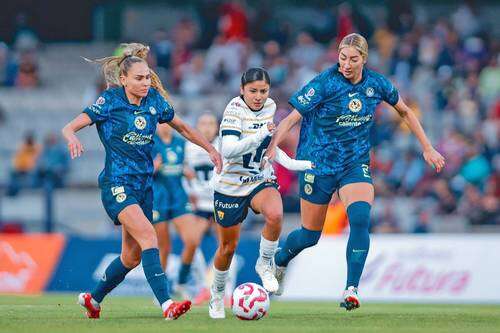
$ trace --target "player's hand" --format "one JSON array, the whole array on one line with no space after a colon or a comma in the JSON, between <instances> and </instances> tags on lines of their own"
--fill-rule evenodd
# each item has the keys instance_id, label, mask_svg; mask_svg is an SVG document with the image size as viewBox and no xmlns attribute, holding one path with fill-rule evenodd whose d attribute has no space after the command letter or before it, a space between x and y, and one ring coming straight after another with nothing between
<instances>
[{"instance_id":1,"label":"player's hand","mask_svg":"<svg viewBox=\"0 0 500 333\"><path fill-rule=\"evenodd\" d=\"M81 143L74 133L73 135L67 138L67 143L71 158L73 159L80 156L84 151L83 145Z\"/></svg>"},{"instance_id":2,"label":"player's hand","mask_svg":"<svg viewBox=\"0 0 500 333\"><path fill-rule=\"evenodd\" d=\"M267 157L265 157L263 158L262 167L262 171L263 177L266 181L270 182L275 180L277 178L275 174L273 169L272 164Z\"/></svg>"},{"instance_id":3,"label":"player's hand","mask_svg":"<svg viewBox=\"0 0 500 333\"><path fill-rule=\"evenodd\" d=\"M269 132L269 133L273 134L276 129L276 125L274 123L270 122L271 123L267 123L267 128Z\"/></svg>"},{"instance_id":4,"label":"player's hand","mask_svg":"<svg viewBox=\"0 0 500 333\"><path fill-rule=\"evenodd\" d=\"M445 160L443 156L437 151L432 147L431 148L424 150L423 155L424 160L433 168L439 173L444 167L445 165Z\"/></svg>"},{"instance_id":5,"label":"player's hand","mask_svg":"<svg viewBox=\"0 0 500 333\"><path fill-rule=\"evenodd\" d=\"M269 146L266 150L266 151L262 159L260 167L261 170L264 170L266 163L272 163L274 160L276 156L276 151L275 146Z\"/></svg>"},{"instance_id":6,"label":"player's hand","mask_svg":"<svg viewBox=\"0 0 500 333\"><path fill-rule=\"evenodd\" d=\"M219 175L222 169L222 158L220 154L217 150L213 149L209 154L209 156L211 160L215 167L216 173Z\"/></svg>"}]
</instances>

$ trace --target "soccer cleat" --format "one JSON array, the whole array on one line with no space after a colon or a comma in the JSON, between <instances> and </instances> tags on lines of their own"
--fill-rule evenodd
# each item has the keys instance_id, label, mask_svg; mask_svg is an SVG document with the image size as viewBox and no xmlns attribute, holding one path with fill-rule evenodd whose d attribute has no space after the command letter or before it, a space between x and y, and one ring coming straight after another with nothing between
<instances>
[{"instance_id":1,"label":"soccer cleat","mask_svg":"<svg viewBox=\"0 0 500 333\"><path fill-rule=\"evenodd\" d=\"M358 289L354 286L350 286L344 291L343 296L343 302L340 303L340 307L344 307L347 311L350 311L356 309L360 307L360 303L359 298L357 293Z\"/></svg>"},{"instance_id":2,"label":"soccer cleat","mask_svg":"<svg viewBox=\"0 0 500 333\"><path fill-rule=\"evenodd\" d=\"M187 300L184 301L176 302L172 302L168 308L164 312L165 321L166 320L175 320L177 319L191 309L191 301Z\"/></svg>"},{"instance_id":3,"label":"soccer cleat","mask_svg":"<svg viewBox=\"0 0 500 333\"><path fill-rule=\"evenodd\" d=\"M281 267L276 265L275 268L275 277L279 285L279 287L275 293L273 294L280 297L283 293L284 289L284 280L286 272L286 265L285 267Z\"/></svg>"},{"instance_id":4,"label":"soccer cleat","mask_svg":"<svg viewBox=\"0 0 500 333\"><path fill-rule=\"evenodd\" d=\"M78 297L78 301L77 303L86 309L86 313L87 317L92 319L96 319L100 318L100 313L101 309L99 303L95 301L90 293L80 293Z\"/></svg>"},{"instance_id":5,"label":"soccer cleat","mask_svg":"<svg viewBox=\"0 0 500 333\"><path fill-rule=\"evenodd\" d=\"M209 316L213 319L224 319L225 317L224 300L224 293L222 292L223 293L216 292L211 289L211 295L210 300L208 305L209 309Z\"/></svg>"},{"instance_id":6,"label":"soccer cleat","mask_svg":"<svg viewBox=\"0 0 500 333\"><path fill-rule=\"evenodd\" d=\"M275 293L279 288L279 284L274 274L275 269L274 264L274 260L272 260L270 264L266 264L262 261L260 256L256 264L255 269L262 281L263 287L270 293Z\"/></svg>"}]
</instances>

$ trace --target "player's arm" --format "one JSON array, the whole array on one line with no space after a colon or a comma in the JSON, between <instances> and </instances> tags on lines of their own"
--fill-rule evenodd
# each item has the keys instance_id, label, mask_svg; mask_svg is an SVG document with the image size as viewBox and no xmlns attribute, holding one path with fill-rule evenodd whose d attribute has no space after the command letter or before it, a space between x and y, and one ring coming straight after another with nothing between
<instances>
[{"instance_id":1,"label":"player's arm","mask_svg":"<svg viewBox=\"0 0 500 333\"><path fill-rule=\"evenodd\" d=\"M287 154L278 147L276 147L276 156L275 161L277 162L284 167L290 170L295 171L302 171L306 170L311 169L313 168L313 164L311 161L305 160L298 160L290 158Z\"/></svg>"},{"instance_id":2,"label":"player's arm","mask_svg":"<svg viewBox=\"0 0 500 333\"><path fill-rule=\"evenodd\" d=\"M172 120L167 123L184 137L188 140L201 147L208 152L211 160L214 163L217 173L220 173L222 166L222 160L220 155L210 142L198 131L187 124L176 115L175 115Z\"/></svg>"},{"instance_id":3,"label":"player's arm","mask_svg":"<svg viewBox=\"0 0 500 333\"><path fill-rule=\"evenodd\" d=\"M292 128L294 126L302 119L302 115L294 108L291 113L280 122L267 149L266 150L265 157L271 161L275 159L277 154L276 147L281 143Z\"/></svg>"},{"instance_id":4,"label":"player's arm","mask_svg":"<svg viewBox=\"0 0 500 333\"><path fill-rule=\"evenodd\" d=\"M83 146L77 137L75 133L83 128L92 124L92 121L88 114L82 113L75 118L70 122L64 126L62 130L62 134L65 139L67 143L71 158L73 159L77 157L81 156L84 150Z\"/></svg>"},{"instance_id":5,"label":"player's arm","mask_svg":"<svg viewBox=\"0 0 500 333\"><path fill-rule=\"evenodd\" d=\"M403 121L410 129L414 133L421 145L423 150L423 156L425 160L431 167L435 168L438 173L444 168L445 164L445 159L440 153L436 151L432 145L418 119L412 110L406 105L400 96L398 102L394 106L395 110L396 110Z\"/></svg>"},{"instance_id":6,"label":"player's arm","mask_svg":"<svg viewBox=\"0 0 500 333\"><path fill-rule=\"evenodd\" d=\"M223 130L221 151L223 156L226 158L232 158L241 156L245 154L250 153L257 149L264 139L272 134L276 126L272 123L268 123L267 125L262 127L255 133L240 140L238 135L234 134L225 135Z\"/></svg>"},{"instance_id":7,"label":"player's arm","mask_svg":"<svg viewBox=\"0 0 500 333\"><path fill-rule=\"evenodd\" d=\"M161 154L157 154L155 158L153 159L154 173L158 172L163 162L162 159Z\"/></svg>"}]
</instances>

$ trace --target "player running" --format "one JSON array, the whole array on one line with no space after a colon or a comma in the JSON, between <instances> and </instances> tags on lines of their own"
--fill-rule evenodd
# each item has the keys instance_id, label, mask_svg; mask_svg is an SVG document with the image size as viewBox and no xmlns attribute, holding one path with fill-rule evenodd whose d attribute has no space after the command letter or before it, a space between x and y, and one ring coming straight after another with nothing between
<instances>
[{"instance_id":1,"label":"player running","mask_svg":"<svg viewBox=\"0 0 500 333\"><path fill-rule=\"evenodd\" d=\"M156 172L154 177L153 188L154 195L153 206L153 224L157 234L160 256L160 260L163 270L167 268L167 259L171 249L171 244L168 221L172 222L176 228L183 242L183 248L181 256L181 261L176 288L177 293L186 298L191 298L188 293L187 282L189 277L194 256L205 230L193 213L183 183L185 168L185 140L177 136L173 135L171 127L166 124L159 124L153 150L154 162ZM202 147L196 146L205 152Z\"/></svg>"},{"instance_id":2,"label":"player running","mask_svg":"<svg viewBox=\"0 0 500 333\"><path fill-rule=\"evenodd\" d=\"M83 128L95 123L100 139L104 146L106 154L105 166L99 177L102 202L107 213L116 225L122 225L122 254L111 262L100 281L91 293L81 293L77 301L86 309L88 318L99 318L101 309L100 304L106 295L124 280L127 273L141 262L148 282L162 308L164 317L169 320L176 319L189 310L191 305L189 301L175 302L171 300L168 289L167 278L160 264L157 236L151 223L153 198L152 183L153 168L152 149L157 123L167 123L188 139L207 150L217 168L221 169L221 159L219 154L208 141L174 114L174 110L166 99L167 94L155 72L149 68L145 60L149 48L141 44L124 44L123 55L96 60L101 64L108 86L115 86L104 91L94 104L90 106L63 128L62 133L68 143L71 158L80 157L84 150L83 146L75 134Z\"/></svg>"},{"instance_id":3,"label":"player running","mask_svg":"<svg viewBox=\"0 0 500 333\"><path fill-rule=\"evenodd\" d=\"M402 119L416 136L422 147L424 160L439 173L445 164L445 160L433 147L418 120L410 108L406 105L396 89L386 77L364 67L368 56L368 46L365 38L358 34L354 33L345 37L339 45L339 63L323 72L294 94L288 102L295 108L279 125L266 154L271 160L277 153L276 148L291 128L302 120L297 158L311 160L315 165L315 169L300 173L300 187L302 227L290 233L283 248L275 254L276 277L280 285L277 295L283 292L283 279L287 264L304 249L315 245L320 237L329 203L333 193L337 191L342 202L346 209L350 225L350 233L346 251L347 267L347 281L341 305L350 311L360 306L357 290L369 248L369 231L370 211L374 198L369 156L370 147L369 134L372 125L375 109L383 100L394 107Z\"/></svg>"},{"instance_id":4,"label":"player running","mask_svg":"<svg viewBox=\"0 0 500 333\"><path fill-rule=\"evenodd\" d=\"M260 170L260 163L264 153L269 144L275 127L272 123L277 104L269 97L270 79L268 74L263 68L253 68L246 71L241 78L241 96L232 99L226 107L220 127L220 151L224 159L222 174L214 176L214 211L219 239L219 245L214 258L214 277L209 305L209 314L212 319L225 318L224 305L223 300L228 272L240 235L241 222L246 218L249 207L257 213L263 214L265 222L261 237L259 255L255 268L262 281L264 288L270 292L275 292L279 286L274 274L274 265L273 260L282 226L283 207L281 197L277 189L277 185L272 179L272 168L269 164L264 170ZM305 170L312 168L311 162L293 160L277 148L276 160L290 170Z\"/></svg>"}]
</instances>

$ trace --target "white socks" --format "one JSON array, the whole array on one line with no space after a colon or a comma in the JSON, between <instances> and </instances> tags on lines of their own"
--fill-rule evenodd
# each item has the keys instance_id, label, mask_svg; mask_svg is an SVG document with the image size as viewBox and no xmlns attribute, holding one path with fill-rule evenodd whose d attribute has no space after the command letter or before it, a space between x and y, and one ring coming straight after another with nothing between
<instances>
[{"instance_id":1,"label":"white socks","mask_svg":"<svg viewBox=\"0 0 500 333\"><path fill-rule=\"evenodd\" d=\"M261 235L260 247L259 252L260 257L259 258L264 264L269 265L270 265L273 258L277 249L279 241L278 240L274 241L271 241L266 239Z\"/></svg>"},{"instance_id":2,"label":"white socks","mask_svg":"<svg viewBox=\"0 0 500 333\"><path fill-rule=\"evenodd\" d=\"M215 292L220 293L224 293L226 285L226 281L228 276L229 270L223 271L218 270L214 266L214 279L212 287L212 291Z\"/></svg>"},{"instance_id":3,"label":"white socks","mask_svg":"<svg viewBox=\"0 0 500 333\"><path fill-rule=\"evenodd\" d=\"M165 301L161 306L163 312L165 312L173 302L170 298L169 300Z\"/></svg>"}]
</instances>

